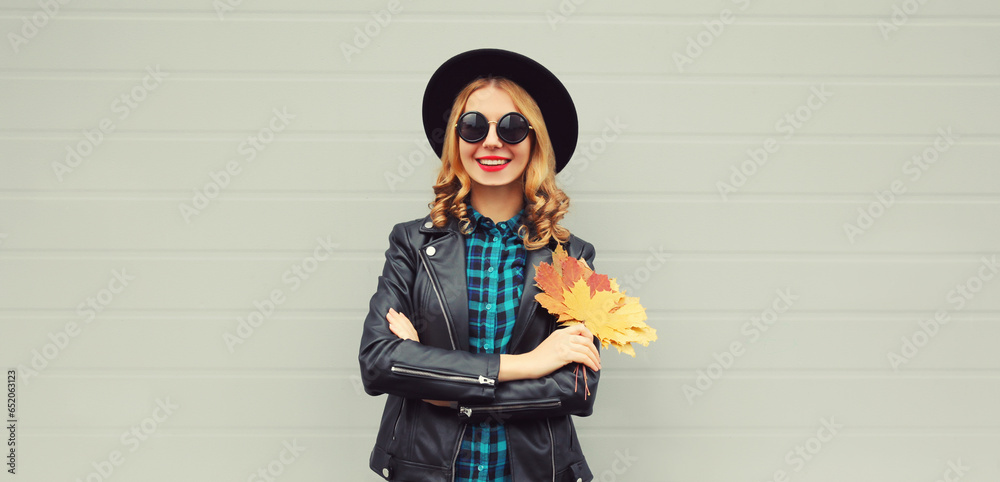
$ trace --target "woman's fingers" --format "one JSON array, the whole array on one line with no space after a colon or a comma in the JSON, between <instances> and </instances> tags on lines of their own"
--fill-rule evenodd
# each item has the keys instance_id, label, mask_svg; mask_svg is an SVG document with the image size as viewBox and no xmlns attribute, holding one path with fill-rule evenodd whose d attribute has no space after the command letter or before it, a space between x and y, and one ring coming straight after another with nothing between
<instances>
[{"instance_id":1,"label":"woman's fingers","mask_svg":"<svg viewBox=\"0 0 1000 482\"><path fill-rule=\"evenodd\" d=\"M596 371L601 368L600 355L598 350L594 343L594 336L590 330L586 328L585 324L580 323L567 328L569 334L575 335L572 339L582 347L582 352L587 358L587 362L579 361Z\"/></svg>"},{"instance_id":2,"label":"woman's fingers","mask_svg":"<svg viewBox=\"0 0 1000 482\"><path fill-rule=\"evenodd\" d=\"M591 347L581 347L576 350L576 353L579 359L574 361L582 363L594 371L598 371L601 367L599 359L594 352L594 346L587 343Z\"/></svg>"},{"instance_id":3,"label":"woman's fingers","mask_svg":"<svg viewBox=\"0 0 1000 482\"><path fill-rule=\"evenodd\" d=\"M396 311L392 308L390 308L386 316L386 318L389 324L390 331L399 338L413 340L419 342L419 335L408 318L403 314Z\"/></svg>"},{"instance_id":4,"label":"woman's fingers","mask_svg":"<svg viewBox=\"0 0 1000 482\"><path fill-rule=\"evenodd\" d=\"M588 348L589 342L585 341L583 337L573 336L566 341L567 349L564 356L567 363L580 363L585 365L593 371L598 371L601 367L598 357L593 352L594 349L592 345Z\"/></svg>"},{"instance_id":5,"label":"woman's fingers","mask_svg":"<svg viewBox=\"0 0 1000 482\"><path fill-rule=\"evenodd\" d=\"M389 327L390 331L398 337L404 339L408 339L405 332L401 331L403 330L397 326L390 323Z\"/></svg>"},{"instance_id":6,"label":"woman's fingers","mask_svg":"<svg viewBox=\"0 0 1000 482\"><path fill-rule=\"evenodd\" d=\"M562 341L566 350L564 356L568 363L572 362L581 363L585 365L593 371L597 371L601 368L599 352L593 342L594 338L590 331L582 324L578 324L559 330L553 334L564 337Z\"/></svg>"},{"instance_id":7,"label":"woman's fingers","mask_svg":"<svg viewBox=\"0 0 1000 482\"><path fill-rule=\"evenodd\" d=\"M598 350L593 341L593 337L589 335L586 339L585 344L588 350L588 354L597 365L599 367L601 367L600 354Z\"/></svg>"}]
</instances>

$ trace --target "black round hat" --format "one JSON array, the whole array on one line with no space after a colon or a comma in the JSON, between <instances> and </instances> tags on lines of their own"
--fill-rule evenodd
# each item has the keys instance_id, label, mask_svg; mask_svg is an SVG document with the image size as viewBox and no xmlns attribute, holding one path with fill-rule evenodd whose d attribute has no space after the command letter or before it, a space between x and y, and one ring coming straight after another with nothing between
<instances>
[{"instance_id":1,"label":"black round hat","mask_svg":"<svg viewBox=\"0 0 1000 482\"><path fill-rule=\"evenodd\" d=\"M477 78L491 76L504 77L518 84L528 92L538 105L543 115L555 154L556 172L560 171L569 161L575 149L578 137L578 118L574 104L568 91L553 73L537 62L521 54L501 49L477 49L458 54L441 65L430 78L423 96L422 112L425 135L439 158L442 154L444 134L453 103L458 94L464 87Z\"/></svg>"}]
</instances>

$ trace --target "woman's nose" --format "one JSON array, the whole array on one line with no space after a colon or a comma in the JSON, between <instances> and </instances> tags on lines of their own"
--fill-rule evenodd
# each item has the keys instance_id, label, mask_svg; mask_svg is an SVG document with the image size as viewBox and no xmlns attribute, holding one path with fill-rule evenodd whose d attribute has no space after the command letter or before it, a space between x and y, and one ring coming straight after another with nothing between
<instances>
[{"instance_id":1,"label":"woman's nose","mask_svg":"<svg viewBox=\"0 0 1000 482\"><path fill-rule=\"evenodd\" d=\"M497 124L492 122L489 125L489 129L486 137L483 142L483 147L497 148L502 147L502 144L497 133Z\"/></svg>"}]
</instances>

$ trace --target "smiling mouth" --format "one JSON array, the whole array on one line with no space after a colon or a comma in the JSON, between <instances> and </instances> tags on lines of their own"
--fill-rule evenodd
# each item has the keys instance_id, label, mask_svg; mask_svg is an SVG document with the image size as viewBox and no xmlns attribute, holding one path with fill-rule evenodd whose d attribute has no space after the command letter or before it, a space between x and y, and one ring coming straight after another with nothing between
<instances>
[{"instance_id":1,"label":"smiling mouth","mask_svg":"<svg viewBox=\"0 0 1000 482\"><path fill-rule=\"evenodd\" d=\"M479 164L485 166L499 166L504 165L512 161L511 159L498 157L486 157L482 158L478 158L476 159Z\"/></svg>"}]
</instances>

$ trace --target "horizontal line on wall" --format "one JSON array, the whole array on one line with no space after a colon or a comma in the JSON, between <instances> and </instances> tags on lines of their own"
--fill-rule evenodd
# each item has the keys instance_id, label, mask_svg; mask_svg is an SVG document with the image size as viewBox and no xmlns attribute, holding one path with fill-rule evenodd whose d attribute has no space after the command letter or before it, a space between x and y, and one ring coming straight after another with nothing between
<instances>
[{"instance_id":1,"label":"horizontal line on wall","mask_svg":"<svg viewBox=\"0 0 1000 482\"><path fill-rule=\"evenodd\" d=\"M233 313L245 313L246 307L241 308L209 310L197 308L188 309L150 310L126 309L102 312L94 321L123 322L143 322L193 320L209 322L219 321L234 322ZM878 312L855 310L796 310L787 316L797 322L820 322L843 321L847 318L853 321L892 322L913 322L927 318L932 315L932 310L901 310ZM753 310L670 310L646 309L649 320L658 320L668 323L681 321L688 322L742 322L750 316L760 315ZM307 310L283 308L268 319L280 322L306 322L317 321L356 324L367 316L368 311L332 310ZM40 309L0 308L0 323L22 323L27 320L64 322L80 318L73 309L62 310L47 308ZM1000 322L1000 310L964 310L950 313L952 321L957 323L976 322Z\"/></svg>"},{"instance_id":2,"label":"horizontal line on wall","mask_svg":"<svg viewBox=\"0 0 1000 482\"><path fill-rule=\"evenodd\" d=\"M625 133L615 140L615 144L752 144L758 147L765 139L774 138L782 145L914 145L929 147L938 134L930 131L905 135L895 134L891 135L862 133L852 134L798 134L793 138L787 139L775 132L749 133L690 133L676 132L654 133ZM236 158L236 145L247 138L249 130L208 130L192 131L170 130L141 130L131 131L117 130L105 141L154 141L187 142L222 141L234 144L232 156L220 159L220 163L231 158ZM356 132L332 133L328 131L290 131L275 140L275 144L302 142L330 142L363 143L401 142L407 144L407 152L398 153L402 156L415 148L417 142L423 150L424 136L384 132L380 133ZM0 136L0 141L64 141L77 142L82 139L81 130L53 129L26 129L6 128ZM980 134L957 132L961 137L961 145L1000 145L1000 134ZM601 135L601 131L580 130L580 146Z\"/></svg>"},{"instance_id":3,"label":"horizontal line on wall","mask_svg":"<svg viewBox=\"0 0 1000 482\"><path fill-rule=\"evenodd\" d=\"M357 371L291 368L287 369L256 369L250 368L214 369L141 369L125 370L117 368L59 369L50 367L31 378L36 379L56 378L61 379L278 379L306 379L345 380L359 377ZM825 370L803 369L796 370L782 369L775 370L763 369L728 369L724 375L726 379L760 380L767 379L794 380L860 380L867 379L886 380L967 379L1000 381L1000 370L962 369L936 370L912 370L904 368L896 372L887 369L871 370L851 370L831 369ZM661 369L621 369L605 368L604 371L617 380L679 380L688 381L692 379L694 369L665 370Z\"/></svg>"},{"instance_id":4,"label":"horizontal line on wall","mask_svg":"<svg viewBox=\"0 0 1000 482\"><path fill-rule=\"evenodd\" d=\"M72 259L163 260L238 261L245 260L298 262L312 253L312 249L298 250L280 250L190 249L29 249L3 248L0 252L0 260L51 260ZM742 261L811 262L907 263L961 263L978 264L981 257L1000 254L1000 248L994 251L893 253L817 252L791 253L787 252L691 251L662 250L673 261L737 262ZM385 249L380 247L369 250L336 250L328 259L335 261L383 261ZM598 259L603 262L610 261L643 263L649 256L650 250L608 250L599 252ZM650 246L655 250L659 246Z\"/></svg>"},{"instance_id":5,"label":"horizontal line on wall","mask_svg":"<svg viewBox=\"0 0 1000 482\"><path fill-rule=\"evenodd\" d=\"M911 74L905 75L845 74L833 72L818 74L770 74L733 72L717 73L633 72L561 71L566 83L694 85L718 84L733 85L801 85L807 87L822 83L833 85L888 85L911 86L921 85L944 86L1000 86L1000 75L939 75ZM426 83L429 73L421 71L394 71L346 72L335 70L252 70L230 69L222 70L170 69L170 81L261 82L345 82ZM129 69L34 68L30 69L0 68L0 80L74 80L95 81L100 80L123 81L134 80L142 75L141 70Z\"/></svg>"},{"instance_id":6,"label":"horizontal line on wall","mask_svg":"<svg viewBox=\"0 0 1000 482\"><path fill-rule=\"evenodd\" d=\"M813 424L796 427L725 428L705 427L664 428L656 427L631 429L627 428L580 428L576 431L581 438L628 437L683 438L694 437L801 437L810 435L822 422L818 420ZM845 430L837 434L837 438L866 437L1000 437L1000 427L955 427L933 428L889 427L856 426L845 424ZM599 412L595 412L595 416L599 417ZM835 414L828 415L835 419ZM845 420L837 420L842 424Z\"/></svg>"},{"instance_id":7,"label":"horizontal line on wall","mask_svg":"<svg viewBox=\"0 0 1000 482\"><path fill-rule=\"evenodd\" d=\"M583 439L611 437L633 438L637 437L666 438L715 437L726 438L737 437L760 438L796 438L810 436L822 422L818 418L815 423L790 427L725 428L711 427L588 428L578 428L577 433ZM366 443L374 441L377 419L371 421L372 428L354 428L314 429L298 427L210 428L158 428L150 437L185 438L329 438L333 439L348 438L363 439ZM857 426L845 424L844 431L837 434L838 439L858 437L1000 437L1000 427L948 427L938 428L916 427L883 427ZM41 438L108 438L117 440L127 427L58 428L27 426L22 423L18 436L26 439ZM591 418L596 420L600 418L599 408ZM832 414L827 415L839 423L845 423Z\"/></svg>"},{"instance_id":8,"label":"horizontal line on wall","mask_svg":"<svg viewBox=\"0 0 1000 482\"><path fill-rule=\"evenodd\" d=\"M290 438L294 437L309 438L362 438L366 440L374 440L374 430L377 426L377 420L372 420L373 429L342 428L334 429L312 429L299 427L277 428L264 427L250 428L157 428L155 433L151 433L149 437L188 438ZM91 438L118 438L127 427L102 427L77 429L28 426L22 421L17 437L26 439L37 438Z\"/></svg>"},{"instance_id":9,"label":"horizontal line on wall","mask_svg":"<svg viewBox=\"0 0 1000 482\"><path fill-rule=\"evenodd\" d=\"M800 193L766 193L738 192L730 194L727 200L721 200L718 192L678 192L630 191L626 193L596 191L575 193L571 201L576 204L639 203L643 204L656 203L699 203L720 204L735 203L854 204L875 202L875 190L868 193L851 193L837 194L804 192ZM388 203L396 204L409 203L424 205L429 201L429 196L415 195L411 192L392 192L388 190L359 190L350 192L317 190L246 190L228 189L217 197L230 202L235 201L341 202ZM56 191L47 189L29 190L0 190L0 200L57 201L137 201L156 202L165 201L190 203L194 190L202 186L195 184L190 189L178 190L109 190L105 189ZM1000 193L915 193L907 192L896 196L892 204L1000 204ZM884 184L887 188L893 179L887 179Z\"/></svg>"},{"instance_id":10,"label":"horizontal line on wall","mask_svg":"<svg viewBox=\"0 0 1000 482\"><path fill-rule=\"evenodd\" d=\"M722 376L727 379L759 380L768 379L793 380L797 379L814 380L819 379L823 380L904 379L910 380L943 379L951 380L955 379L1000 380L1000 370L964 369L932 370L912 370L903 368L898 371L879 370L803 369L728 369ZM647 380L651 378L669 380L693 380L696 369L661 370L651 369L647 370L643 369L616 370L612 368L605 368L602 370L609 373L608 377L630 380Z\"/></svg>"},{"instance_id":11,"label":"horizontal line on wall","mask_svg":"<svg viewBox=\"0 0 1000 482\"><path fill-rule=\"evenodd\" d=\"M373 19L371 12L307 10L292 12L285 10L253 10L236 8L226 13L221 21L214 9L195 10L185 9L121 9L63 10L57 13L58 20L83 21L95 20L128 21L144 20L177 22L198 21L215 23L260 22L343 23L347 27L362 26ZM488 19L493 24L550 24L549 12L557 12L556 8L531 13L431 11L416 13L404 11L390 18L393 24L462 24ZM870 26L875 28L878 21L891 22L892 10L888 9L881 15L763 15L743 12L738 8L728 9L732 13L737 25L848 26ZM682 25L701 26L704 21L719 18L723 9L719 9L718 13L702 14L665 14L651 13L623 15L603 12L594 14L576 13L566 16L560 28L568 28L575 24L600 25ZM1000 15L938 15L921 13L918 18L909 18L904 27L927 26L989 26L1000 25ZM22 16L36 14L40 9L11 9L0 10L0 20L20 20ZM345 34L352 33L349 27Z\"/></svg>"}]
</instances>

